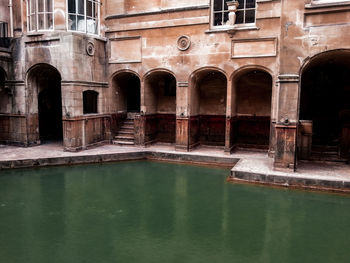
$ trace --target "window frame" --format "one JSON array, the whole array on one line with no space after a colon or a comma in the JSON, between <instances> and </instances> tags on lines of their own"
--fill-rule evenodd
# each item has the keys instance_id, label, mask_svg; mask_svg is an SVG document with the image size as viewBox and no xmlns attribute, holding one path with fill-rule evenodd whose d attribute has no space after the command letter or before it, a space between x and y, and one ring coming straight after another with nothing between
<instances>
[{"instance_id":1,"label":"window frame","mask_svg":"<svg viewBox=\"0 0 350 263\"><path fill-rule=\"evenodd\" d=\"M43 9L44 11L39 12L38 4L38 0L27 0L26 3L27 15L26 13L27 23L27 32L39 32L50 31L54 31L55 27L54 11L55 9L55 0L52 0L52 11L46 11L46 0L43 0L44 6L43 4ZM47 15L51 13L52 19L52 29L46 28L45 29L45 25L47 25ZM44 27L43 29L39 29L39 18L38 20L39 15L43 15L44 17ZM34 16L35 18L35 29L31 29L31 17ZM35 2L35 9L33 13L31 13L31 1Z\"/></svg>"},{"instance_id":2,"label":"window frame","mask_svg":"<svg viewBox=\"0 0 350 263\"><path fill-rule=\"evenodd\" d=\"M244 22L239 24L234 24L240 27L247 27L256 25L256 21L257 7L257 0L253 0L255 1L255 7L253 8L248 8L244 7L243 9L239 9L239 6L236 13L242 11L244 12ZM246 11L249 10L254 10L254 22L249 23L245 23L246 15ZM246 1L248 0L243 0L246 6Z\"/></svg>"},{"instance_id":3,"label":"window frame","mask_svg":"<svg viewBox=\"0 0 350 263\"><path fill-rule=\"evenodd\" d=\"M229 28L232 26L228 25L214 25L214 17L215 13L220 12L224 13L224 11L214 11L214 5L216 0L211 0L211 4L210 11L211 12L210 19L210 28L215 29L222 29ZM248 8L248 10L255 10L254 15L254 22L250 23L246 23L236 24L235 22L235 26L238 27L242 28L247 27L251 27L256 25L257 4L257 2L259 1L255 0L255 7L253 8ZM237 12L243 10L244 12L244 19L245 21L245 16L246 8L242 9L237 9ZM222 0L220 1L224 1L226 0ZM244 0L245 2L246 4L246 0ZM228 21L227 19L226 23ZM235 0L237 1L239 0Z\"/></svg>"},{"instance_id":4,"label":"window frame","mask_svg":"<svg viewBox=\"0 0 350 263\"><path fill-rule=\"evenodd\" d=\"M71 0L66 0L66 30L69 32L73 32L91 35L94 36L100 36L100 28L101 18L100 14L101 8L101 1L99 0L83 0L84 2L84 14L82 15L78 13L78 1L80 0L75 0L76 2L75 10L76 9L75 13L69 13L69 1ZM94 18L87 15L87 2L92 2L92 4L96 3L97 7L97 19L96 17L97 25L97 33L94 33L88 32L87 26L87 22L88 18ZM80 15L84 17L84 21L85 27L84 31L78 30L79 29L74 30L70 29L69 23L69 19L70 15L75 15L76 17Z\"/></svg>"}]
</instances>

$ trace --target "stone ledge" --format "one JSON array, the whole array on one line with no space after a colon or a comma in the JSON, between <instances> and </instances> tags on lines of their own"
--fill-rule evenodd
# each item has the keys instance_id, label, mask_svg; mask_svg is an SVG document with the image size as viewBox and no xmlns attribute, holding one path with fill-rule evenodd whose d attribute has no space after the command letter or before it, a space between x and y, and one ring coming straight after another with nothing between
<instances>
[{"instance_id":1,"label":"stone ledge","mask_svg":"<svg viewBox=\"0 0 350 263\"><path fill-rule=\"evenodd\" d=\"M312 190L332 192L350 193L350 179L340 178L331 178L330 176L326 176L322 177L315 174L311 175L289 171L284 170L283 172L274 170L266 171L256 169L252 169L248 164L243 164L243 160L240 160L231 171L231 176L226 180L229 182L233 182L248 183L282 187L289 188L303 189Z\"/></svg>"},{"instance_id":2,"label":"stone ledge","mask_svg":"<svg viewBox=\"0 0 350 263\"><path fill-rule=\"evenodd\" d=\"M238 158L201 155L196 155L190 154L162 152L156 151L139 150L139 151L120 153L99 154L89 155L82 155L59 157L29 159L0 161L0 170L15 169L39 167L70 165L94 163L115 162L121 161L142 160L156 160L186 163L201 164L207 164L219 166L232 167L238 162Z\"/></svg>"}]
</instances>

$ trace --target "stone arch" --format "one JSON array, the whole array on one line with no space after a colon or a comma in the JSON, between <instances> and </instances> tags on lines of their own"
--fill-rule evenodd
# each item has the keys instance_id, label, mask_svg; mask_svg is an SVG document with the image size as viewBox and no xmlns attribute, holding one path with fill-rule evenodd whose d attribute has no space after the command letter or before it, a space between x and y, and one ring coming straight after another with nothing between
<instances>
[{"instance_id":1,"label":"stone arch","mask_svg":"<svg viewBox=\"0 0 350 263\"><path fill-rule=\"evenodd\" d=\"M246 65L241 67L237 69L230 75L229 79L232 81L233 81L243 74L244 74L247 72L254 70L258 70L263 71L272 76L273 76L273 71L270 69L264 66L255 64L253 65Z\"/></svg>"},{"instance_id":2,"label":"stone arch","mask_svg":"<svg viewBox=\"0 0 350 263\"><path fill-rule=\"evenodd\" d=\"M234 135L236 144L239 147L250 148L269 149L270 139L272 103L272 96L273 78L270 70L262 66L245 66L235 71L232 75L232 107L231 111L236 123L232 126L236 127L231 131Z\"/></svg>"},{"instance_id":3,"label":"stone arch","mask_svg":"<svg viewBox=\"0 0 350 263\"><path fill-rule=\"evenodd\" d=\"M175 143L176 135L176 94L177 82L175 74L169 70L160 68L158 69L153 69L147 72L143 77L143 85L144 89L143 94L143 108L146 118L146 131L148 131L148 137L152 140L158 142L171 143Z\"/></svg>"},{"instance_id":4,"label":"stone arch","mask_svg":"<svg viewBox=\"0 0 350 263\"><path fill-rule=\"evenodd\" d=\"M54 140L63 140L62 109L61 77L61 75L59 71L53 66L48 64L40 63L29 68L26 75L27 97L27 110L29 127L28 125L28 139L30 144L44 142Z\"/></svg>"},{"instance_id":5,"label":"stone arch","mask_svg":"<svg viewBox=\"0 0 350 263\"><path fill-rule=\"evenodd\" d=\"M113 94L115 103L115 110L118 112L122 112L127 113L125 112L135 113L140 112L141 104L141 86L140 77L138 73L132 70L124 69L125 70L120 70L114 73L111 78L113 90Z\"/></svg>"},{"instance_id":6,"label":"stone arch","mask_svg":"<svg viewBox=\"0 0 350 263\"><path fill-rule=\"evenodd\" d=\"M226 72L219 68L215 67L204 67L194 71L189 78L189 87L188 94L190 107L189 110L189 114L191 118L190 123L190 145L200 144L210 146L225 146L226 126L226 120L225 120L227 104L227 85L228 81Z\"/></svg>"},{"instance_id":7,"label":"stone arch","mask_svg":"<svg viewBox=\"0 0 350 263\"><path fill-rule=\"evenodd\" d=\"M334 161L346 161L350 155L350 77L350 49L337 49L320 53L306 59L300 69L300 80L298 113L299 119L298 150L298 158L303 159Z\"/></svg>"},{"instance_id":8,"label":"stone arch","mask_svg":"<svg viewBox=\"0 0 350 263\"><path fill-rule=\"evenodd\" d=\"M168 69L164 68L156 68L152 69L148 71L143 75L142 80L144 82L148 76L156 72L162 72L170 74L176 79L176 74L172 71Z\"/></svg>"}]
</instances>

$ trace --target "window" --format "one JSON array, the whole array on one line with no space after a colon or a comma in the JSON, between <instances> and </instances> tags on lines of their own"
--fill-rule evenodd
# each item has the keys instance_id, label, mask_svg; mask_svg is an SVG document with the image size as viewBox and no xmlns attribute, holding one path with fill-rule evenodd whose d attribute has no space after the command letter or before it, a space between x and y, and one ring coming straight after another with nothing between
<instances>
[{"instance_id":1,"label":"window","mask_svg":"<svg viewBox=\"0 0 350 263\"><path fill-rule=\"evenodd\" d=\"M53 0L28 0L27 5L27 17L28 31L51 30L53 29Z\"/></svg>"},{"instance_id":2,"label":"window","mask_svg":"<svg viewBox=\"0 0 350 263\"><path fill-rule=\"evenodd\" d=\"M88 114L97 113L97 108L98 92L90 90L88 90L83 92L83 114Z\"/></svg>"},{"instance_id":3,"label":"window","mask_svg":"<svg viewBox=\"0 0 350 263\"><path fill-rule=\"evenodd\" d=\"M236 24L244 24L255 23L256 0L238 0L239 4L236 14ZM233 0L213 0L213 26L224 26L227 22L229 18L229 13L228 9L227 2L231 2Z\"/></svg>"},{"instance_id":4,"label":"window","mask_svg":"<svg viewBox=\"0 0 350 263\"><path fill-rule=\"evenodd\" d=\"M238 0L239 4L236 14L236 24L244 24L255 23L256 2L256 0Z\"/></svg>"},{"instance_id":5,"label":"window","mask_svg":"<svg viewBox=\"0 0 350 263\"><path fill-rule=\"evenodd\" d=\"M74 31L85 32L83 33L98 34L99 32L99 16L100 2L96 0L68 0L68 29Z\"/></svg>"},{"instance_id":6,"label":"window","mask_svg":"<svg viewBox=\"0 0 350 263\"><path fill-rule=\"evenodd\" d=\"M214 0L213 9L213 24L214 26L218 26L225 25L228 20L228 13L229 15L227 3L228 2L232 0Z\"/></svg>"}]
</instances>

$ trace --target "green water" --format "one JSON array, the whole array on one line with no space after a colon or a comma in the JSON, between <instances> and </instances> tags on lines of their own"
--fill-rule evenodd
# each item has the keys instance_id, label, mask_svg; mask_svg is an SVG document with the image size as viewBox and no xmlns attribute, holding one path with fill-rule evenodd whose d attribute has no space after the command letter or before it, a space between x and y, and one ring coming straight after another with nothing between
<instances>
[{"instance_id":1,"label":"green water","mask_svg":"<svg viewBox=\"0 0 350 263\"><path fill-rule=\"evenodd\" d=\"M280 263L297 262L350 262L350 197L276 189L246 185L229 184L224 182L229 170L143 161L139 162L51 168L15 171L1 171L0 182L0 262L7 263L17 262L34 263L81 263L116 262L127 263L150 262L155 263L180 262L222 263L229 262L276 262Z\"/></svg>"}]
</instances>

